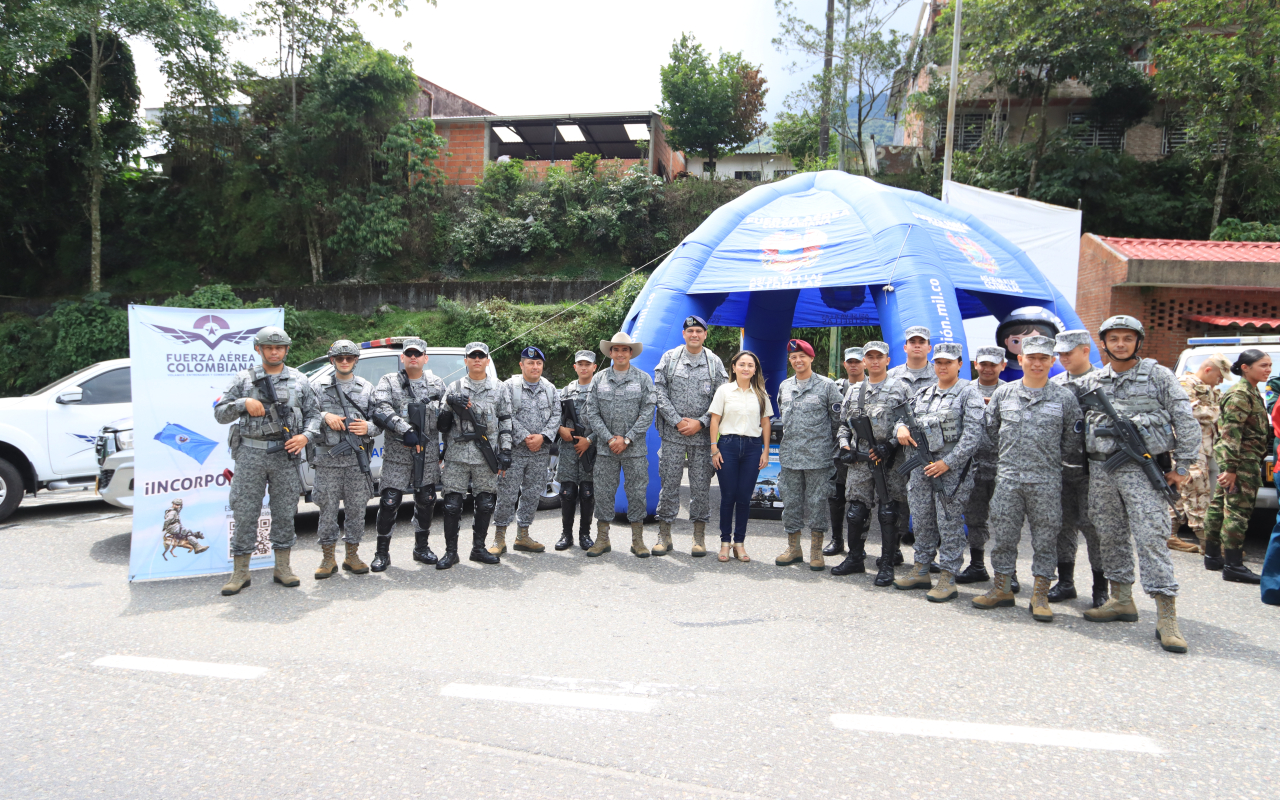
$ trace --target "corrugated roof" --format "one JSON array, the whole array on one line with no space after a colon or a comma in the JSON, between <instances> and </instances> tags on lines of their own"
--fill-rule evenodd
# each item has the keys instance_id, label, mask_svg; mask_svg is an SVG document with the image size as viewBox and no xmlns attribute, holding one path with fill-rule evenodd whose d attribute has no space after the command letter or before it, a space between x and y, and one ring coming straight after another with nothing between
<instances>
[{"instance_id":1,"label":"corrugated roof","mask_svg":"<svg viewBox=\"0 0 1280 800\"><path fill-rule=\"evenodd\" d=\"M1280 242L1235 242L1105 237L1098 237L1101 241L1130 259L1205 262L1247 262L1280 263Z\"/></svg>"},{"instance_id":2,"label":"corrugated roof","mask_svg":"<svg viewBox=\"0 0 1280 800\"><path fill-rule=\"evenodd\" d=\"M776 154L778 151L770 134L766 132L735 152L734 154Z\"/></svg>"},{"instance_id":3,"label":"corrugated roof","mask_svg":"<svg viewBox=\"0 0 1280 800\"><path fill-rule=\"evenodd\" d=\"M1184 319L1194 322L1204 323L1221 327L1238 326L1270 327L1276 329L1280 329L1280 320L1265 318L1240 317L1209 315L1184 315Z\"/></svg>"}]
</instances>

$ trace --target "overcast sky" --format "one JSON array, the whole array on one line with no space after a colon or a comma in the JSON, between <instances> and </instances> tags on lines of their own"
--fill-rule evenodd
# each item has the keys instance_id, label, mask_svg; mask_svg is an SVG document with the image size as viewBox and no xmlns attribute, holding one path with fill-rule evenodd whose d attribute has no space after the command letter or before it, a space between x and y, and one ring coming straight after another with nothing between
<instances>
[{"instance_id":1,"label":"overcast sky","mask_svg":"<svg viewBox=\"0 0 1280 800\"><path fill-rule=\"evenodd\" d=\"M356 16L365 37L376 46L409 56L418 74L500 115L652 110L660 103L659 68L667 62L672 43L683 32L691 33L710 50L742 51L747 59L762 66L769 83L767 119L773 121L786 96L816 70L816 64L803 75L787 72L793 57L778 52L770 43L779 28L773 0L651 0L641 3L576 0L545 0L539 3L511 0L439 0L437 8L419 0L409 0L412 10L399 19L362 11ZM155 62L155 53L144 44L134 44L144 107L162 106L167 97L165 82ZM237 40L232 45L233 58L254 64L274 52L274 42ZM908 0L892 26L903 31L913 27L920 10L920 0ZM252 0L214 0L224 14L240 17L252 7ZM826 6L824 0L795 0L799 9L811 8L813 21L820 20Z\"/></svg>"}]
</instances>

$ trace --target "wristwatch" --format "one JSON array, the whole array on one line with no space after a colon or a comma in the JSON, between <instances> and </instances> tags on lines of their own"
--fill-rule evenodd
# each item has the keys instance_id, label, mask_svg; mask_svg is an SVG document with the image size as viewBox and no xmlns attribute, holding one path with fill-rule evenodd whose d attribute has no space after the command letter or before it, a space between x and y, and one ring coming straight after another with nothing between
<instances>
[{"instance_id":1,"label":"wristwatch","mask_svg":"<svg viewBox=\"0 0 1280 800\"><path fill-rule=\"evenodd\" d=\"M1187 467L1183 466L1177 466L1174 471L1178 476L1184 476L1188 475L1188 471Z\"/></svg>"},{"instance_id":2,"label":"wristwatch","mask_svg":"<svg viewBox=\"0 0 1280 800\"><path fill-rule=\"evenodd\" d=\"M630 438L623 436L625 446L629 446L632 444L632 440Z\"/></svg>"}]
</instances>

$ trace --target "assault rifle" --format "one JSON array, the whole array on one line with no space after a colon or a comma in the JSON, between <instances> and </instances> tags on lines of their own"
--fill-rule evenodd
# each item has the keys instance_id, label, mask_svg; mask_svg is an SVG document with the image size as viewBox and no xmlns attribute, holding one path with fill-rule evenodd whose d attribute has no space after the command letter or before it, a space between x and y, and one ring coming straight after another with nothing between
<instances>
[{"instance_id":1,"label":"assault rifle","mask_svg":"<svg viewBox=\"0 0 1280 800\"><path fill-rule=\"evenodd\" d=\"M573 439L586 438L588 434L585 425L582 421L575 403L572 398L564 398L562 402L561 426L571 428ZM585 474L590 475L593 470L596 454L596 444L592 442L579 458L579 463Z\"/></svg>"},{"instance_id":2,"label":"assault rifle","mask_svg":"<svg viewBox=\"0 0 1280 800\"><path fill-rule=\"evenodd\" d=\"M285 451L285 442L294 437L292 408L280 400L276 391L273 375L264 374L263 378L253 381L267 399L265 407L267 421L274 428L278 428L282 434L282 438L271 443L264 452L270 454Z\"/></svg>"},{"instance_id":3,"label":"assault rifle","mask_svg":"<svg viewBox=\"0 0 1280 800\"><path fill-rule=\"evenodd\" d=\"M459 423L470 427L469 432L464 426L464 432L459 435L458 440L462 442L474 442L491 471L496 474L500 471L499 461L488 436L487 425L479 422L468 405L470 399L450 392L446 398L446 402L454 412Z\"/></svg>"},{"instance_id":4,"label":"assault rifle","mask_svg":"<svg viewBox=\"0 0 1280 800\"><path fill-rule=\"evenodd\" d=\"M892 499L889 490L885 470L889 467L893 457L892 451L877 464L871 454L878 446L870 418L861 413L849 419L849 424L857 439L865 440L868 444L868 452L863 452L857 449L855 440L851 449L842 453L841 460L850 464L864 461L869 464L879 503L884 503Z\"/></svg>"},{"instance_id":5,"label":"assault rifle","mask_svg":"<svg viewBox=\"0 0 1280 800\"><path fill-rule=\"evenodd\" d=\"M1162 470L1149 452L1149 448L1135 423L1120 414L1100 387L1095 387L1079 396L1080 407L1101 413L1112 420L1112 427L1097 427L1094 432L1096 436L1115 438L1118 448L1102 465L1107 474L1113 473L1122 466L1131 462L1139 465L1154 489L1159 492L1181 518L1186 517L1176 509L1181 492L1168 483Z\"/></svg>"},{"instance_id":6,"label":"assault rifle","mask_svg":"<svg viewBox=\"0 0 1280 800\"><path fill-rule=\"evenodd\" d=\"M912 440L916 442L916 446L909 445L905 446L912 454L897 467L898 474L908 477L913 470L932 464L935 460L928 444L928 440L924 430L915 417L912 406L912 400L908 399L898 407L904 408L903 421ZM941 476L928 477L934 493L946 496L944 483ZM945 502L943 508L945 518L951 520Z\"/></svg>"},{"instance_id":7,"label":"assault rifle","mask_svg":"<svg viewBox=\"0 0 1280 800\"><path fill-rule=\"evenodd\" d=\"M368 482L371 495L373 491L373 481L370 464L370 456L363 438L349 431L349 422L356 417L347 407L346 399L342 390L337 384L336 378L332 388L337 395L344 417L348 423L348 429L339 433L340 443L332 448L328 453L333 456L344 455L349 452L355 452L358 465Z\"/></svg>"}]
</instances>

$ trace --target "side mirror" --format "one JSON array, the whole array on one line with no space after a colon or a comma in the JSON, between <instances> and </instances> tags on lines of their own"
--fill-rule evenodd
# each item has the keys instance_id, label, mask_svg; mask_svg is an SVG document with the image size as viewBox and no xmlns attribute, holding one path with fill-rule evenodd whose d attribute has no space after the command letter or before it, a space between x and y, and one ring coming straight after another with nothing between
<instances>
[{"instance_id":1,"label":"side mirror","mask_svg":"<svg viewBox=\"0 0 1280 800\"><path fill-rule=\"evenodd\" d=\"M82 398L82 390L78 387L58 393L55 402L59 404L76 404L81 402Z\"/></svg>"}]
</instances>

